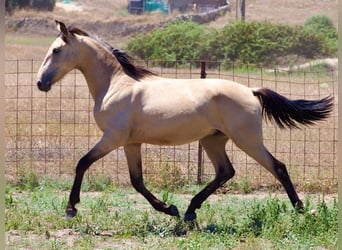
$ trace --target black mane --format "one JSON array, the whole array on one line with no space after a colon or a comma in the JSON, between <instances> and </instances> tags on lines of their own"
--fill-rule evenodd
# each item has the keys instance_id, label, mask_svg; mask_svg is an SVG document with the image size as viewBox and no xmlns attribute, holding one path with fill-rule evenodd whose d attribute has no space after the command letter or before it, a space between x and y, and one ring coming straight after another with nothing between
<instances>
[{"instance_id":1,"label":"black mane","mask_svg":"<svg viewBox=\"0 0 342 250\"><path fill-rule=\"evenodd\" d=\"M71 34L75 34L85 36L87 36L95 40L105 47L107 49L113 54L120 64L123 70L127 75L136 80L139 81L145 77L147 76L151 76L156 75L155 73L143 67L134 64L132 61L131 57L127 55L127 53L119 49L114 48L106 42L104 41L100 38L95 35L90 34L78 28L74 27L69 27L68 30Z\"/></svg>"}]
</instances>

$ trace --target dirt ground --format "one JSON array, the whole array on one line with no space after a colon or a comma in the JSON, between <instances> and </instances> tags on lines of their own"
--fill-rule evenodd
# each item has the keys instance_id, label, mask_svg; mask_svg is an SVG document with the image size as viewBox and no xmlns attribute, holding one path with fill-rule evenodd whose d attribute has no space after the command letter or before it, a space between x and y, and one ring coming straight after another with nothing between
<instances>
[{"instance_id":1,"label":"dirt ground","mask_svg":"<svg viewBox=\"0 0 342 250\"><path fill-rule=\"evenodd\" d=\"M302 1L294 0L281 1L279 0L246 0L247 4L246 17L247 20L261 20L265 19L274 22L285 22L290 24L299 25L304 23L306 19L312 16L317 14L324 15L330 17L336 27L338 23L338 0L300 0Z\"/></svg>"}]
</instances>

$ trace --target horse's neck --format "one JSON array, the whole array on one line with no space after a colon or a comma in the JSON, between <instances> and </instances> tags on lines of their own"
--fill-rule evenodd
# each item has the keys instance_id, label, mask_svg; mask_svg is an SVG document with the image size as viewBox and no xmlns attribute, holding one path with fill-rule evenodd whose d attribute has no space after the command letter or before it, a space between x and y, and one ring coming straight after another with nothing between
<instances>
[{"instance_id":1,"label":"horse's neck","mask_svg":"<svg viewBox=\"0 0 342 250\"><path fill-rule=\"evenodd\" d=\"M78 68L83 74L87 82L89 90L95 102L101 96L107 91L111 82L112 76L120 71L120 66L118 62L116 62L112 55L105 49L99 46L98 49L93 49L88 48L88 52L84 53L86 56L82 61L82 65Z\"/></svg>"}]
</instances>

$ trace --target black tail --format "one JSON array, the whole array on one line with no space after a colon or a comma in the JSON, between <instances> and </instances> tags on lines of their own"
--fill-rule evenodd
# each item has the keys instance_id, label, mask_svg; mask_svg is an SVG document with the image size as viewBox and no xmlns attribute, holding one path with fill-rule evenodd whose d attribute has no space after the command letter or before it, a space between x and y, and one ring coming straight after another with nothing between
<instances>
[{"instance_id":1,"label":"black tail","mask_svg":"<svg viewBox=\"0 0 342 250\"><path fill-rule=\"evenodd\" d=\"M330 115L333 109L333 97L329 96L319 100L291 100L267 88L261 88L253 91L254 96L258 97L259 100L262 106L263 115L271 121L275 121L277 125L281 128L300 128L300 125L309 125L313 124L317 121L325 119Z\"/></svg>"}]
</instances>

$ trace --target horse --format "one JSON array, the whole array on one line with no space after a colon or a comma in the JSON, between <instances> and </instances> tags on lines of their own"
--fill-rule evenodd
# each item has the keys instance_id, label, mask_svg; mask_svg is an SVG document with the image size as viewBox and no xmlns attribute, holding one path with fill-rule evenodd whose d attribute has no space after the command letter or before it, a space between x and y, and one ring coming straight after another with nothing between
<instances>
[{"instance_id":1,"label":"horse","mask_svg":"<svg viewBox=\"0 0 342 250\"><path fill-rule=\"evenodd\" d=\"M146 68L136 65L124 51L114 48L95 35L73 26L66 27L65 23L55 20L59 34L48 50L38 72L37 88L41 91L48 92L52 86L73 69L82 71L94 102L93 114L97 125L103 134L93 148L80 159L76 167L76 171L66 210L66 218L69 219L77 215L76 204L80 202L80 190L85 172L92 164L113 150L123 146L126 157L131 183L138 193L144 196L154 209L169 215L180 217L178 209L175 205L168 205L158 199L145 187L142 172L141 143L160 145L177 145L199 141L215 168L215 178L192 198L184 216L184 221L194 221L197 216L195 210L200 208L202 203L221 186L234 176L235 171L225 151L226 142L230 139L242 150L264 167L281 183L295 209L303 212L303 203L299 198L285 165L274 157L263 144L262 123L263 118L274 123L281 128L300 128L314 124L329 117L333 109L333 96L328 96L318 100L289 99L268 88L250 88L239 83L222 79L169 79L161 77Z\"/></svg>"}]
</instances>

